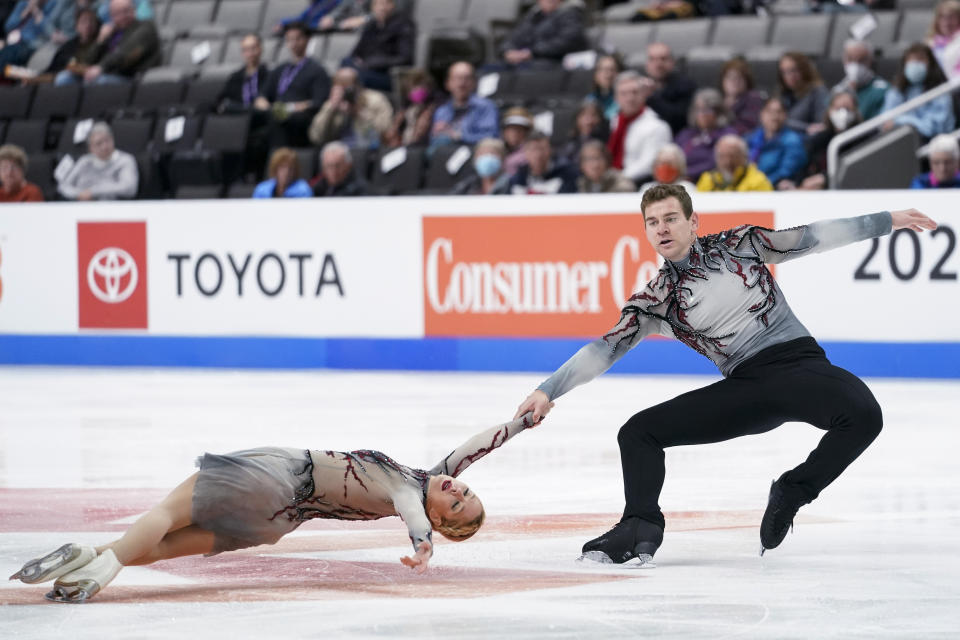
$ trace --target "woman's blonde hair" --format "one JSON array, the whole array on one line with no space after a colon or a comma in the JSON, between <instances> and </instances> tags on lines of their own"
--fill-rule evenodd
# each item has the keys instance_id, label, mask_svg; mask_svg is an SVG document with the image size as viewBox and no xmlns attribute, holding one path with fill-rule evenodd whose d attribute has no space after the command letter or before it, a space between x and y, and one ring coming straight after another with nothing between
<instances>
[{"instance_id":1,"label":"woman's blonde hair","mask_svg":"<svg viewBox=\"0 0 960 640\"><path fill-rule=\"evenodd\" d=\"M939 19L943 13L952 13L960 15L960 0L944 0L936 6L931 24L927 33L927 39L930 43L935 36L939 35L936 30Z\"/></svg>"},{"instance_id":2,"label":"woman's blonde hair","mask_svg":"<svg viewBox=\"0 0 960 640\"><path fill-rule=\"evenodd\" d=\"M291 182L295 182L299 178L300 168L297 154L293 149L286 147L282 147L275 150L271 156L269 164L268 173L270 178L276 178L279 167L284 164L290 164L292 168Z\"/></svg>"},{"instance_id":3,"label":"woman's blonde hair","mask_svg":"<svg viewBox=\"0 0 960 640\"><path fill-rule=\"evenodd\" d=\"M467 540L475 534L480 528L485 520L485 511L481 503L481 511L479 515L471 521L464 523L458 521L441 518L440 524L435 524L434 529L447 539L456 542Z\"/></svg>"}]
</instances>

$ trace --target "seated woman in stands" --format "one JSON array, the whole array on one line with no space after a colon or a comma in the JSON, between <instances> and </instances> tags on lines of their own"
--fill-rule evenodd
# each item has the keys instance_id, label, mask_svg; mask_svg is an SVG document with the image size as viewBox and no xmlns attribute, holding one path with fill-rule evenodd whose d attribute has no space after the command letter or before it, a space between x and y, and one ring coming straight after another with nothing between
<instances>
[{"instance_id":1,"label":"seated woman in stands","mask_svg":"<svg viewBox=\"0 0 960 640\"><path fill-rule=\"evenodd\" d=\"M930 48L923 43L915 43L908 48L902 58L898 72L886 94L883 111L888 111L946 82L946 78ZM953 101L950 94L945 94L921 105L885 124L883 130L888 131L897 126L909 125L926 141L939 134L951 132L955 127L955 121Z\"/></svg>"},{"instance_id":2,"label":"seated woman in stands","mask_svg":"<svg viewBox=\"0 0 960 640\"><path fill-rule=\"evenodd\" d=\"M778 64L778 77L779 93L787 112L787 126L811 136L823 130L823 120L829 96L829 92L823 83L816 68L810 59L802 53L789 52L780 57Z\"/></svg>"}]
</instances>

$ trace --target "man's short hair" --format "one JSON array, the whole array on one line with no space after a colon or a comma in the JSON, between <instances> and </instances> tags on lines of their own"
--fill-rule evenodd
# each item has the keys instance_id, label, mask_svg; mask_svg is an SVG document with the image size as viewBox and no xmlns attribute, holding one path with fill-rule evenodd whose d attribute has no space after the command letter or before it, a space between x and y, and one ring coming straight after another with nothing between
<instances>
[{"instance_id":1,"label":"man's short hair","mask_svg":"<svg viewBox=\"0 0 960 640\"><path fill-rule=\"evenodd\" d=\"M933 138L929 144L928 150L931 156L935 153L947 153L955 159L960 159L960 144L955 137L949 134L939 134Z\"/></svg>"},{"instance_id":2,"label":"man's short hair","mask_svg":"<svg viewBox=\"0 0 960 640\"><path fill-rule=\"evenodd\" d=\"M619 73L616 77L614 83L614 88L618 87L622 82L628 81L632 81L641 82L641 78L644 77L636 71L632 70L627 70Z\"/></svg>"},{"instance_id":3,"label":"man's short hair","mask_svg":"<svg viewBox=\"0 0 960 640\"><path fill-rule=\"evenodd\" d=\"M112 140L115 139L111 128L109 124L103 121L97 121L91 128L88 134L87 139L88 143L94 134L104 134Z\"/></svg>"},{"instance_id":4,"label":"man's short hair","mask_svg":"<svg viewBox=\"0 0 960 640\"><path fill-rule=\"evenodd\" d=\"M672 197L678 200L685 217L689 219L693 213L692 200L689 194L683 186L674 184L658 184L646 190L642 196L641 205L641 211L645 213L647 206L652 203L668 199Z\"/></svg>"},{"instance_id":5,"label":"man's short hair","mask_svg":"<svg viewBox=\"0 0 960 640\"><path fill-rule=\"evenodd\" d=\"M309 36L310 32L310 28L305 22L301 21L294 21L287 24L284 28L284 34L293 30L299 31L305 36Z\"/></svg>"},{"instance_id":6,"label":"man's short hair","mask_svg":"<svg viewBox=\"0 0 960 640\"><path fill-rule=\"evenodd\" d=\"M731 133L730 134L726 134L720 137L715 144L715 149L719 147L722 144L730 143L736 145L741 153L744 160L747 160L749 156L749 150L746 141L741 136Z\"/></svg>"},{"instance_id":7,"label":"man's short hair","mask_svg":"<svg viewBox=\"0 0 960 640\"><path fill-rule=\"evenodd\" d=\"M353 159L348 146L340 141L337 140L326 143L321 150L321 160L330 152L339 152L345 159L347 163L352 165Z\"/></svg>"}]
</instances>

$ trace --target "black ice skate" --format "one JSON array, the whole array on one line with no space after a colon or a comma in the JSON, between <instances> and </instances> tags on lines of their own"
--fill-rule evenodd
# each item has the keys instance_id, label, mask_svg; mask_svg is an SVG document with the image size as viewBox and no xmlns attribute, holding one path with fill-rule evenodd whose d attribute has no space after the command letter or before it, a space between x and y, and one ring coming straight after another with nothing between
<instances>
[{"instance_id":1,"label":"black ice skate","mask_svg":"<svg viewBox=\"0 0 960 640\"><path fill-rule=\"evenodd\" d=\"M788 531L792 530L794 518L799 508L807 503L798 492L784 487L783 483L773 480L771 487L767 506L760 526L761 548L760 556L764 554L765 550L776 548L784 539Z\"/></svg>"},{"instance_id":2,"label":"black ice skate","mask_svg":"<svg viewBox=\"0 0 960 640\"><path fill-rule=\"evenodd\" d=\"M608 532L584 544L580 560L587 560L608 564L622 564L634 558L640 559L642 566L654 567L653 556L662 542L663 528L637 517L629 517L621 520Z\"/></svg>"}]
</instances>

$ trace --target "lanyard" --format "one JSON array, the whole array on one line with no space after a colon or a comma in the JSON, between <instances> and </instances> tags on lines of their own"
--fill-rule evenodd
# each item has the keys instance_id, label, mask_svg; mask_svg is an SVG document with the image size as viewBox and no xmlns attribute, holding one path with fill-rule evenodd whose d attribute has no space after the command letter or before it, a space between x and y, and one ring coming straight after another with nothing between
<instances>
[{"instance_id":1,"label":"lanyard","mask_svg":"<svg viewBox=\"0 0 960 640\"><path fill-rule=\"evenodd\" d=\"M295 65L287 67L281 74L278 85L277 99L278 98L286 93L296 76L306 62L306 58L305 58Z\"/></svg>"},{"instance_id":2,"label":"lanyard","mask_svg":"<svg viewBox=\"0 0 960 640\"><path fill-rule=\"evenodd\" d=\"M242 98L244 106L249 106L258 95L258 88L259 68L248 78L244 80L242 88Z\"/></svg>"}]
</instances>

